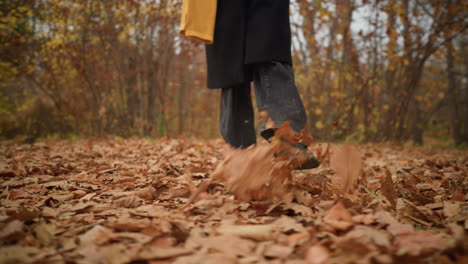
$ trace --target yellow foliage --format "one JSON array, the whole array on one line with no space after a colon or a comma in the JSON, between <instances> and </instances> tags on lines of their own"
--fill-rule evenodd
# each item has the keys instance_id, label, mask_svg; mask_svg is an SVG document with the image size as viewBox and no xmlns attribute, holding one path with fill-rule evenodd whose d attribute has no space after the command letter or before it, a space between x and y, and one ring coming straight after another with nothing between
<instances>
[{"instance_id":1,"label":"yellow foliage","mask_svg":"<svg viewBox=\"0 0 468 264\"><path fill-rule=\"evenodd\" d=\"M318 129L323 129L324 127L323 123L321 122L323 121L318 121L315 123L315 127Z\"/></svg>"}]
</instances>

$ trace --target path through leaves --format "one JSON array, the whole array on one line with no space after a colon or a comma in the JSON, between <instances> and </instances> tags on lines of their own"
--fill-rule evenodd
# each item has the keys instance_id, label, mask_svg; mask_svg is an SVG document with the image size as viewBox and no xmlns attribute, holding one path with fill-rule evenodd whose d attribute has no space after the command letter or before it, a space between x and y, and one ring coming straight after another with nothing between
<instances>
[{"instance_id":1,"label":"path through leaves","mask_svg":"<svg viewBox=\"0 0 468 264\"><path fill-rule=\"evenodd\" d=\"M384 145L358 145L352 150L344 150L339 146L332 146L331 164L343 159L352 165L331 169L327 159L318 169L293 173L291 177L282 177L285 193L279 198L264 200L243 200L228 192L224 181L213 181L192 204L185 206L188 199L202 181L208 181L216 165L222 160L228 149L225 144L218 141L188 140L183 138L152 141L141 139L115 140L111 138L83 140L41 142L31 145L2 141L0 149L0 263L286 263L290 264L355 263L468 263L467 250L468 209L466 200L468 191L468 155L466 151L421 149ZM348 153L359 153L363 164L355 167ZM349 170L353 171L351 180L340 174ZM243 164L237 164L239 170L243 170Z\"/></svg>"}]
</instances>

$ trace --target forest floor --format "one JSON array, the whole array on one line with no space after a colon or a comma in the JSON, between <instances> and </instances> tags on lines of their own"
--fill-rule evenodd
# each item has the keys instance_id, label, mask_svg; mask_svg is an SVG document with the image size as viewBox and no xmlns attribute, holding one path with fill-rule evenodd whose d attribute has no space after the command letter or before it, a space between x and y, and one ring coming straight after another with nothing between
<instances>
[{"instance_id":1,"label":"forest floor","mask_svg":"<svg viewBox=\"0 0 468 264\"><path fill-rule=\"evenodd\" d=\"M232 194L222 181L214 182L191 203L187 204L190 196L201 182L208 179L228 151L226 145L219 140L173 139L148 140L144 139L117 139L110 137L101 139L57 140L38 142L32 145L6 141L0 143L0 263L248 263L326 264L331 263L468 263L468 151L407 147L388 144L360 144L355 146L362 162L358 177L346 193L340 186L338 175L330 166L330 158L326 158L318 169L293 172L293 177L284 181L285 195L282 199L242 200ZM244 166L239 164L232 169L244 170ZM257 177L253 171L249 177Z\"/></svg>"}]
</instances>

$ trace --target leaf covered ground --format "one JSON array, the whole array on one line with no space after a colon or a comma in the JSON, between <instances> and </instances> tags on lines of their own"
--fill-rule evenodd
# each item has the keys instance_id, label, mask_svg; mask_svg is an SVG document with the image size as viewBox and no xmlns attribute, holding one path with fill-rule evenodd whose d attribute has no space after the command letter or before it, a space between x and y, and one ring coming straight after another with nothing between
<instances>
[{"instance_id":1,"label":"leaf covered ground","mask_svg":"<svg viewBox=\"0 0 468 264\"><path fill-rule=\"evenodd\" d=\"M143 139L117 140L110 138L85 139L72 142L65 140L39 142L32 145L5 141L0 144L0 263L272 263L305 264L347 263L468 263L468 206L468 155L466 151L440 149L408 148L392 145L365 144L354 146L352 152L334 145L319 169L293 172L291 177L282 178L283 191L280 198L256 199L254 195L242 200L231 192L227 181L211 181L210 176L229 151L223 142L180 138L151 141ZM231 173L241 172L254 179L259 170L255 163L245 159L230 166ZM196 192L201 182L208 182L207 188L188 205L189 197ZM235 154L252 160L256 155ZM356 154L362 162L356 169Z\"/></svg>"}]
</instances>

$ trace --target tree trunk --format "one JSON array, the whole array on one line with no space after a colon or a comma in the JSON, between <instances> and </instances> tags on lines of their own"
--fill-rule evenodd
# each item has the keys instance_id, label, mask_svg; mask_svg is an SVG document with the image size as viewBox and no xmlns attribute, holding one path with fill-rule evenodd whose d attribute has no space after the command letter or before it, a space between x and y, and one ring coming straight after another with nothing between
<instances>
[{"instance_id":1,"label":"tree trunk","mask_svg":"<svg viewBox=\"0 0 468 264\"><path fill-rule=\"evenodd\" d=\"M464 120L463 121L463 141L464 143L468 143L468 48L467 43L468 45L468 39L464 39L461 44L461 49L463 53L464 59L464 67L465 75L464 73L465 82L463 104L463 112L462 110Z\"/></svg>"},{"instance_id":2,"label":"tree trunk","mask_svg":"<svg viewBox=\"0 0 468 264\"><path fill-rule=\"evenodd\" d=\"M423 137L423 131L424 133L422 118L422 114L420 109L419 104L417 101L413 100L413 113L414 115L412 124L412 139L414 144L420 146L424 144Z\"/></svg>"},{"instance_id":3,"label":"tree trunk","mask_svg":"<svg viewBox=\"0 0 468 264\"><path fill-rule=\"evenodd\" d=\"M450 110L450 118L452 133L453 140L456 145L460 145L462 142L462 136L461 131L462 125L458 107L457 99L458 95L456 80L456 77L454 73L454 60L451 42L446 45L447 49L447 57L446 55L447 63L447 72L448 94L448 98Z\"/></svg>"}]
</instances>

